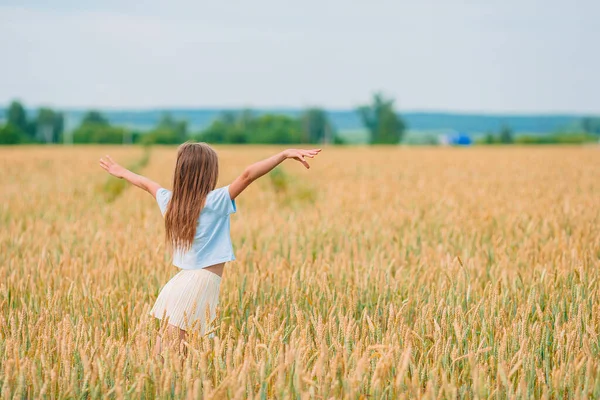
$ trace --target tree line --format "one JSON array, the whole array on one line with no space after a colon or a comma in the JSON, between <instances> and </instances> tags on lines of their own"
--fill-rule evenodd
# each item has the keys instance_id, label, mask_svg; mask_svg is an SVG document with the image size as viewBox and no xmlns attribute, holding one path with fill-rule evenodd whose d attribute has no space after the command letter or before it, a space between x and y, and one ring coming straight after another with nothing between
<instances>
[{"instance_id":1,"label":"tree line","mask_svg":"<svg viewBox=\"0 0 600 400\"><path fill-rule=\"evenodd\" d=\"M497 133L492 132L488 132L481 138L476 141L476 144L485 145L507 145L511 144L524 145L566 144L581 144L591 142L596 142L600 137L600 118L584 117L579 122L579 127L570 128L575 131L561 132L556 132L548 134L539 135L523 134L517 136L511 128L507 125L503 125Z\"/></svg>"},{"instance_id":2,"label":"tree line","mask_svg":"<svg viewBox=\"0 0 600 400\"><path fill-rule=\"evenodd\" d=\"M6 124L0 127L0 144L39 143L57 143L61 141L64 130L64 115L60 112L44 107L39 109L36 116L30 119L21 103L14 100L6 111Z\"/></svg>"},{"instance_id":3,"label":"tree line","mask_svg":"<svg viewBox=\"0 0 600 400\"><path fill-rule=\"evenodd\" d=\"M0 144L44 143L51 144L81 144L85 143L112 144L178 144L190 139L217 144L298 144L306 143L343 144L344 142L331 122L326 111L318 107L305 109L298 117L279 114L258 114L251 110L225 111L208 126L199 132L191 132L186 121L177 119L168 113L164 113L153 129L143 132L112 124L100 111L90 110L85 114L76 128L66 132L64 113L43 106L30 118L20 101L13 101L6 111L4 126L0 124ZM369 135L368 140L370 144L399 144L405 136L407 125L394 108L394 100L379 93L375 93L368 104L358 107L356 111ZM498 132L488 132L474 142L478 144L486 145L503 144L534 144L579 143L598 140L600 133L600 118L583 117L575 129L579 134L556 133L545 135L515 135L509 125L502 126ZM424 143L435 144L438 140L434 138ZM411 143L410 137L405 141Z\"/></svg>"},{"instance_id":4,"label":"tree line","mask_svg":"<svg viewBox=\"0 0 600 400\"><path fill-rule=\"evenodd\" d=\"M17 101L12 101L6 112L6 123L0 127L0 144L41 143L53 144L66 143L130 144L134 143L149 144L178 144L190 139L212 143L288 144L305 143L323 143L340 144L344 142L331 122L326 111L320 108L307 108L298 118L280 114L263 114L259 115L251 110L244 110L237 112L225 111L207 127L199 132L190 132L186 121L176 119L168 113L164 114L153 129L146 132L142 132L111 124L109 120L97 110L91 110L86 113L77 127L69 132L65 132L64 113L48 108L40 108L35 116L29 118L23 105ZM400 116L394 109L394 101L385 97L381 94L375 94L370 104L361 106L356 110L368 131L371 144L399 144L406 130L406 125Z\"/></svg>"}]
</instances>

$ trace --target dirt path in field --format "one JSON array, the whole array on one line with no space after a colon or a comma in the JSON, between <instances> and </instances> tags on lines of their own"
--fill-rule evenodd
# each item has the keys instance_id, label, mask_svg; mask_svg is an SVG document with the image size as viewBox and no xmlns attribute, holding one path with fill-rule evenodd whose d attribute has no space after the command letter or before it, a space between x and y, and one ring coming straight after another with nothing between
<instances>
[{"instance_id":1,"label":"dirt path in field","mask_svg":"<svg viewBox=\"0 0 600 400\"><path fill-rule=\"evenodd\" d=\"M122 179L116 179L110 175L101 189L107 202L113 202L120 196L128 185L126 181ZM142 156L134 162L126 166L126 168L135 173L140 174L144 167L148 166L151 156L151 147L144 147Z\"/></svg>"}]
</instances>

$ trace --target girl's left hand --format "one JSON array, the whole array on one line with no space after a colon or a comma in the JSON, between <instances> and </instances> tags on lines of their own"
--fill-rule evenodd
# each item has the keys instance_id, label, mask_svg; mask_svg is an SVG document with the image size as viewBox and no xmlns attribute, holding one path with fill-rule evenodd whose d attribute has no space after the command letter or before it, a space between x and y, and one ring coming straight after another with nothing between
<instances>
[{"instance_id":1,"label":"girl's left hand","mask_svg":"<svg viewBox=\"0 0 600 400\"><path fill-rule=\"evenodd\" d=\"M101 157L100 162L100 166L110 174L118 178L123 178L123 175L126 169L117 163L108 155L105 155L106 159Z\"/></svg>"}]
</instances>

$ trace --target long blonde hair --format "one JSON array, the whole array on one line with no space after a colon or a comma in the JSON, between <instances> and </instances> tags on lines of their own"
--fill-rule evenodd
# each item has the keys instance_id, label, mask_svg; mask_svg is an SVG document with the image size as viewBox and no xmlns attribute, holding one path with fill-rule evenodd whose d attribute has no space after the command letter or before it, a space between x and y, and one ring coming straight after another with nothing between
<instances>
[{"instance_id":1,"label":"long blonde hair","mask_svg":"<svg viewBox=\"0 0 600 400\"><path fill-rule=\"evenodd\" d=\"M184 250L190 249L193 241L199 216L209 192L215 189L218 178L218 157L215 151L206 143L187 142L179 146L173 180L173 187L172 196L169 202L165 217L166 243L173 248Z\"/></svg>"}]
</instances>

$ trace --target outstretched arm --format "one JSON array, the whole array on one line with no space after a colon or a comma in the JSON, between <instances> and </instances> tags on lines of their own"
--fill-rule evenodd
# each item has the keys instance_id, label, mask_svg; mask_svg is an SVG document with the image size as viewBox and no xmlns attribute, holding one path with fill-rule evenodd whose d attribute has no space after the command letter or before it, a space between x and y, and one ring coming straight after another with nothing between
<instances>
[{"instance_id":1,"label":"outstretched arm","mask_svg":"<svg viewBox=\"0 0 600 400\"><path fill-rule=\"evenodd\" d=\"M304 157L314 158L322 149L302 150L304 149L288 149L261 161L255 163L247 167L242 174L229 185L229 194L231 199L234 199L254 181L269 172L286 159L294 159L300 162L308 169L310 167Z\"/></svg>"},{"instance_id":2,"label":"outstretched arm","mask_svg":"<svg viewBox=\"0 0 600 400\"><path fill-rule=\"evenodd\" d=\"M105 157L100 159L100 166L110 174L118 178L123 179L136 186L148 192L155 198L157 190L161 188L159 184L143 176L137 174L123 167L117 163L107 154Z\"/></svg>"}]
</instances>

